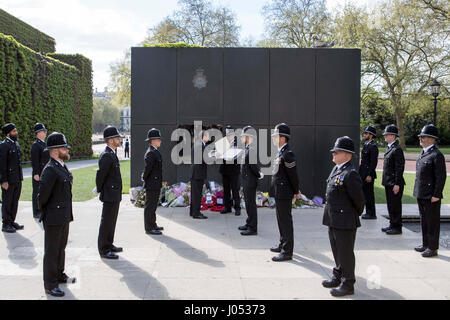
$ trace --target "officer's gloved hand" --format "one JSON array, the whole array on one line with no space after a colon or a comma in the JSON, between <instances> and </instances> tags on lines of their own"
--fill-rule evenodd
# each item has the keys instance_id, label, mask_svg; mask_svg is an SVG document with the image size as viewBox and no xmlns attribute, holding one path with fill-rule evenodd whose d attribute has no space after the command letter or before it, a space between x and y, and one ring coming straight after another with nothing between
<instances>
[{"instance_id":1,"label":"officer's gloved hand","mask_svg":"<svg viewBox=\"0 0 450 320\"><path fill-rule=\"evenodd\" d=\"M98 195L99 194L97 190L97 187L95 187L92 191L94 195Z\"/></svg>"},{"instance_id":2,"label":"officer's gloved hand","mask_svg":"<svg viewBox=\"0 0 450 320\"><path fill-rule=\"evenodd\" d=\"M259 179L263 179L264 177L264 175L261 171L260 174Z\"/></svg>"}]
</instances>

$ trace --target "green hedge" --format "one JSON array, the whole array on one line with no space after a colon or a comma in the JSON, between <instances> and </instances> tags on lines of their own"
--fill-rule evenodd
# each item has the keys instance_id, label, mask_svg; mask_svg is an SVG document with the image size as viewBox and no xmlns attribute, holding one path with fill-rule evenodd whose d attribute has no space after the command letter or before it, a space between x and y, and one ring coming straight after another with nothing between
<instances>
[{"instance_id":1,"label":"green hedge","mask_svg":"<svg viewBox=\"0 0 450 320\"><path fill-rule=\"evenodd\" d=\"M26 23L15 17L0 9L0 32L6 35L10 35L14 37L17 41L35 51L40 52L51 53L55 52L55 40L51 37L36 29Z\"/></svg>"},{"instance_id":2,"label":"green hedge","mask_svg":"<svg viewBox=\"0 0 450 320\"><path fill-rule=\"evenodd\" d=\"M72 147L72 156L92 156L91 144L92 128L92 74L91 61L80 55L53 55L53 57L42 55L17 42L13 37L0 33L0 124L11 122L15 123L19 131L19 139L23 153L23 160L27 162L30 158L29 150L34 140L33 126L37 121L45 124L50 133L56 131L64 133ZM58 60L66 60L67 63Z\"/></svg>"},{"instance_id":3,"label":"green hedge","mask_svg":"<svg viewBox=\"0 0 450 320\"><path fill-rule=\"evenodd\" d=\"M183 42L180 42L176 43L164 43L152 44L148 44L144 43L143 46L144 47L152 47L171 48L204 48L203 46L194 44L190 44Z\"/></svg>"}]
</instances>

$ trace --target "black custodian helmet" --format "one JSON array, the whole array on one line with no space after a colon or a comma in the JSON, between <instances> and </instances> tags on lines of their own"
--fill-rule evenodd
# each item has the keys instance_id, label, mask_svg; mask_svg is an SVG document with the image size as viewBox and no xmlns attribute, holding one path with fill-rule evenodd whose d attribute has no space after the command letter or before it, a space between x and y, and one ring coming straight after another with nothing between
<instances>
[{"instance_id":1,"label":"black custodian helmet","mask_svg":"<svg viewBox=\"0 0 450 320\"><path fill-rule=\"evenodd\" d=\"M386 126L385 130L383 134L384 135L390 135L388 134L394 135L398 137L399 137L399 132L397 126L396 126L393 124Z\"/></svg>"},{"instance_id":2,"label":"black custodian helmet","mask_svg":"<svg viewBox=\"0 0 450 320\"><path fill-rule=\"evenodd\" d=\"M57 132L54 132L48 136L47 139L47 148L45 149L49 150L59 148L66 148L70 149L71 148L67 143L66 137L62 134Z\"/></svg>"},{"instance_id":3,"label":"black custodian helmet","mask_svg":"<svg viewBox=\"0 0 450 320\"><path fill-rule=\"evenodd\" d=\"M35 134L36 134L41 131L47 131L46 126L45 128L44 124L40 123L37 123L35 124L33 129Z\"/></svg>"},{"instance_id":4,"label":"black custodian helmet","mask_svg":"<svg viewBox=\"0 0 450 320\"><path fill-rule=\"evenodd\" d=\"M437 139L438 139L438 129L432 124L430 124L423 127L418 137L431 137Z\"/></svg>"},{"instance_id":5,"label":"black custodian helmet","mask_svg":"<svg viewBox=\"0 0 450 320\"><path fill-rule=\"evenodd\" d=\"M106 140L118 137L123 138L120 134L117 128L113 126L107 126L104 130L103 134L104 140Z\"/></svg>"},{"instance_id":6,"label":"black custodian helmet","mask_svg":"<svg viewBox=\"0 0 450 320\"><path fill-rule=\"evenodd\" d=\"M5 124L2 128L2 131L4 135L6 135L10 133L10 132L16 128L15 124L11 123L9 123Z\"/></svg>"},{"instance_id":7,"label":"black custodian helmet","mask_svg":"<svg viewBox=\"0 0 450 320\"><path fill-rule=\"evenodd\" d=\"M155 139L161 139L161 133L159 129L153 128L148 131L147 138L145 141L149 141Z\"/></svg>"},{"instance_id":8,"label":"black custodian helmet","mask_svg":"<svg viewBox=\"0 0 450 320\"><path fill-rule=\"evenodd\" d=\"M341 151L353 154L355 153L355 149L353 140L349 137L348 136L338 137L337 139L333 148L333 149L330 150L330 152Z\"/></svg>"},{"instance_id":9,"label":"black custodian helmet","mask_svg":"<svg viewBox=\"0 0 450 320\"><path fill-rule=\"evenodd\" d=\"M289 138L290 138L290 129L288 125L284 123L282 123L275 126L274 134L273 132L272 136L278 136L276 135L283 136Z\"/></svg>"},{"instance_id":10,"label":"black custodian helmet","mask_svg":"<svg viewBox=\"0 0 450 320\"><path fill-rule=\"evenodd\" d=\"M376 128L372 126L367 126L364 132L364 133L368 133L374 135L372 136L376 137Z\"/></svg>"},{"instance_id":11,"label":"black custodian helmet","mask_svg":"<svg viewBox=\"0 0 450 320\"><path fill-rule=\"evenodd\" d=\"M233 127L231 125L227 125L225 129L225 133L227 137L228 136L235 135L235 131Z\"/></svg>"},{"instance_id":12,"label":"black custodian helmet","mask_svg":"<svg viewBox=\"0 0 450 320\"><path fill-rule=\"evenodd\" d=\"M255 135L256 131L255 130L252 126L248 125L249 126L245 126L242 131L241 136L247 136L255 138L256 137Z\"/></svg>"}]
</instances>

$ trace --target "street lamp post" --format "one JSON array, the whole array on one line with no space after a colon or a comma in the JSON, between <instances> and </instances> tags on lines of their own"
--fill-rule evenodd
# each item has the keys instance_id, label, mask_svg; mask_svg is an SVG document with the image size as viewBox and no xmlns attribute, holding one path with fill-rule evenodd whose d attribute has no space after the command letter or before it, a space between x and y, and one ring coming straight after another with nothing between
<instances>
[{"instance_id":1,"label":"street lamp post","mask_svg":"<svg viewBox=\"0 0 450 320\"><path fill-rule=\"evenodd\" d=\"M431 93L434 98L433 100L434 102L434 125L437 126L436 120L437 112L437 101L440 99L436 98L439 96L440 92L440 83L435 79L431 85L430 84L431 89Z\"/></svg>"}]
</instances>

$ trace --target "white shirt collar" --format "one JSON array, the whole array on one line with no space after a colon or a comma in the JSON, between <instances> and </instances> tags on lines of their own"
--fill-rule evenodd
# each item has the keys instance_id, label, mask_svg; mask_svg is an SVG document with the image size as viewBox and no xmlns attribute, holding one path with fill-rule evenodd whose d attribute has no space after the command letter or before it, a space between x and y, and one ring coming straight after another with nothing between
<instances>
[{"instance_id":1,"label":"white shirt collar","mask_svg":"<svg viewBox=\"0 0 450 320\"><path fill-rule=\"evenodd\" d=\"M64 162L56 159L55 158L51 158L56 161L63 167L64 167Z\"/></svg>"},{"instance_id":2,"label":"white shirt collar","mask_svg":"<svg viewBox=\"0 0 450 320\"><path fill-rule=\"evenodd\" d=\"M39 141L40 139L40 141L45 143L45 141L39 138L37 138Z\"/></svg>"},{"instance_id":3,"label":"white shirt collar","mask_svg":"<svg viewBox=\"0 0 450 320\"><path fill-rule=\"evenodd\" d=\"M281 150L281 149L285 148L283 147L287 145L287 143L285 143L285 144L278 148L279 153Z\"/></svg>"},{"instance_id":4,"label":"white shirt collar","mask_svg":"<svg viewBox=\"0 0 450 320\"><path fill-rule=\"evenodd\" d=\"M424 153L426 153L430 148L434 146L434 144L431 145L425 148L423 148Z\"/></svg>"},{"instance_id":5,"label":"white shirt collar","mask_svg":"<svg viewBox=\"0 0 450 320\"><path fill-rule=\"evenodd\" d=\"M389 149L396 141L395 139L392 143L388 144Z\"/></svg>"},{"instance_id":6,"label":"white shirt collar","mask_svg":"<svg viewBox=\"0 0 450 320\"><path fill-rule=\"evenodd\" d=\"M345 164L349 162L348 160L347 162L345 162L341 164L337 165L337 168L338 170L342 168Z\"/></svg>"},{"instance_id":7,"label":"white shirt collar","mask_svg":"<svg viewBox=\"0 0 450 320\"><path fill-rule=\"evenodd\" d=\"M6 139L14 143L14 142L11 138L7 137L6 138Z\"/></svg>"}]
</instances>

